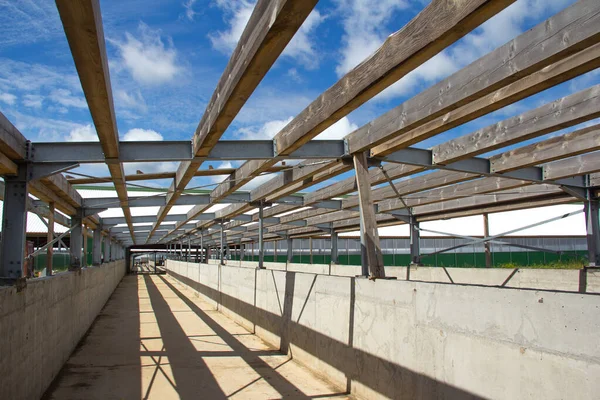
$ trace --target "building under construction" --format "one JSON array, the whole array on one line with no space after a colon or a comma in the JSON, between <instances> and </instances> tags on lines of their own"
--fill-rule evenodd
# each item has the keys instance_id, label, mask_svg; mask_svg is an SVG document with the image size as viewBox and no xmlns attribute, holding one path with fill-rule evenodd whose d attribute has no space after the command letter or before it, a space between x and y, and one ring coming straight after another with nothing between
<instances>
[{"instance_id":1,"label":"building under construction","mask_svg":"<svg viewBox=\"0 0 600 400\"><path fill-rule=\"evenodd\" d=\"M0 171L4 179L0 279L0 399L127 398L355 398L434 399L597 398L600 388L600 346L594 345L600 326L600 236L598 198L600 191L600 85L590 87L426 149L419 143L600 67L600 1L580 0L339 140L312 139L510 5L514 0L434 0L363 62L344 75L269 140L221 140L225 132L316 5L318 0L259 0L190 141L119 141L101 10L98 0L56 0L56 5L99 141L95 142L31 142L0 112ZM519 230L490 235L486 217L495 213L565 204L581 205L577 210L538 221L536 225L575 216L585 221L586 236L561 244L503 237ZM541 254L570 255L583 263L580 269L494 268L493 245ZM483 214L485 233L478 237L460 236L445 244L428 237L422 223ZM123 169L127 162L179 162L177 171L128 176ZM467 268L453 268L436 256L450 252L455 259L468 246L483 255ZM27 245L27 214L36 214L47 227L46 237ZM106 164L111 176L72 177L68 171L85 164ZM194 177L224 174L228 177L207 193L188 187ZM131 190L138 181L169 178L173 182L168 189L142 193ZM409 238L379 237L380 227L408 225ZM92 197L79 186L108 184L115 194ZM243 161L240 167L216 171L202 165L212 161ZM65 271L53 271L53 252L69 250ZM45 276L37 278L29 262L43 253ZM251 191L239 190L248 182L267 173L271 178ZM314 191L311 187L350 171L354 175ZM122 209L122 216L102 217L110 209ZM186 214L173 211L179 205L193 206ZM144 214L144 207L159 207L158 213ZM348 232L359 232L353 239L342 235Z\"/></svg>"}]
</instances>

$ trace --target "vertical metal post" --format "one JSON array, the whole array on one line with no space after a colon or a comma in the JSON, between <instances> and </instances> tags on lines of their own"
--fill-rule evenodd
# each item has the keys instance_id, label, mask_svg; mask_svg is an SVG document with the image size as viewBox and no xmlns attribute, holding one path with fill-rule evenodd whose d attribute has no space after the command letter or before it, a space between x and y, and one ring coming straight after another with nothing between
<instances>
[{"instance_id":1,"label":"vertical metal post","mask_svg":"<svg viewBox=\"0 0 600 400\"><path fill-rule=\"evenodd\" d=\"M338 254L338 233L333 231L332 231L330 239L331 239L331 248L330 263L333 264L338 264L339 259Z\"/></svg>"},{"instance_id":2,"label":"vertical metal post","mask_svg":"<svg viewBox=\"0 0 600 400\"><path fill-rule=\"evenodd\" d=\"M290 264L292 263L293 259L293 239L290 237L288 237L287 240L287 263Z\"/></svg>"},{"instance_id":3,"label":"vertical metal post","mask_svg":"<svg viewBox=\"0 0 600 400\"><path fill-rule=\"evenodd\" d=\"M245 244L240 243L240 261L244 261Z\"/></svg>"},{"instance_id":4,"label":"vertical metal post","mask_svg":"<svg viewBox=\"0 0 600 400\"><path fill-rule=\"evenodd\" d=\"M200 257L200 263L205 263L205 250L203 244L203 233L201 230L200 237L200 248L201 252Z\"/></svg>"},{"instance_id":5,"label":"vertical metal post","mask_svg":"<svg viewBox=\"0 0 600 400\"><path fill-rule=\"evenodd\" d=\"M372 279L385 277L385 273L379 237L374 205L371 195L371 184L368 169L368 151L354 154L353 158L359 202L360 222L362 272L364 276L368 276Z\"/></svg>"},{"instance_id":6,"label":"vertical metal post","mask_svg":"<svg viewBox=\"0 0 600 400\"><path fill-rule=\"evenodd\" d=\"M104 262L107 263L110 261L110 234L108 234L104 239Z\"/></svg>"},{"instance_id":7,"label":"vertical metal post","mask_svg":"<svg viewBox=\"0 0 600 400\"><path fill-rule=\"evenodd\" d=\"M261 200L259 204L259 255L258 268L262 269L266 268L264 266L264 230L263 221L264 217L263 216L264 202Z\"/></svg>"},{"instance_id":8,"label":"vertical metal post","mask_svg":"<svg viewBox=\"0 0 600 400\"><path fill-rule=\"evenodd\" d=\"M277 262L277 253L278 241L276 240L272 243L274 243L274 262Z\"/></svg>"},{"instance_id":9,"label":"vertical metal post","mask_svg":"<svg viewBox=\"0 0 600 400\"><path fill-rule=\"evenodd\" d=\"M75 215L71 216L71 227L73 228L70 234L70 255L71 259L70 264L70 269L74 269L81 268L82 264L82 210L78 209Z\"/></svg>"},{"instance_id":10,"label":"vertical metal post","mask_svg":"<svg viewBox=\"0 0 600 400\"><path fill-rule=\"evenodd\" d=\"M83 248L82 267L87 267L87 263L88 243L88 236L87 234L88 230L86 226L82 224L82 232Z\"/></svg>"},{"instance_id":11,"label":"vertical metal post","mask_svg":"<svg viewBox=\"0 0 600 400\"><path fill-rule=\"evenodd\" d=\"M587 195L588 199L585 203L586 230L589 265L591 267L595 267L600 266L600 234L599 211L599 199L594 197L592 189L587 189Z\"/></svg>"},{"instance_id":12,"label":"vertical metal post","mask_svg":"<svg viewBox=\"0 0 600 400\"><path fill-rule=\"evenodd\" d=\"M309 237L309 264L313 264L313 241L312 237Z\"/></svg>"},{"instance_id":13,"label":"vertical metal post","mask_svg":"<svg viewBox=\"0 0 600 400\"><path fill-rule=\"evenodd\" d=\"M491 247L491 242L487 240L484 244L485 260L486 268L491 268L492 266ZM484 212L483 216L484 232L484 237L489 237L489 221L488 214Z\"/></svg>"},{"instance_id":14,"label":"vertical metal post","mask_svg":"<svg viewBox=\"0 0 600 400\"><path fill-rule=\"evenodd\" d=\"M51 242L54 238L54 230L55 220L54 216L55 210L55 203L50 201L49 206L48 231L47 238L47 242ZM47 248L46 267L46 276L51 276L53 273L53 249L54 245L52 245Z\"/></svg>"},{"instance_id":15,"label":"vertical metal post","mask_svg":"<svg viewBox=\"0 0 600 400\"><path fill-rule=\"evenodd\" d=\"M411 265L421 265L420 248L420 235L419 224L414 216L411 216L409 220L410 236L410 247L411 261Z\"/></svg>"},{"instance_id":16,"label":"vertical metal post","mask_svg":"<svg viewBox=\"0 0 600 400\"><path fill-rule=\"evenodd\" d=\"M226 264L224 262L224 256L225 252L224 247L224 225L222 221L220 224L220 264L222 265Z\"/></svg>"},{"instance_id":17,"label":"vertical metal post","mask_svg":"<svg viewBox=\"0 0 600 400\"><path fill-rule=\"evenodd\" d=\"M5 177L5 190L3 206L2 235L0 262L0 279L4 278L7 284L11 284L16 280L23 277L23 270L25 263L25 250L27 217L28 187L27 181L29 169L28 164L18 165L17 177Z\"/></svg>"},{"instance_id":18,"label":"vertical metal post","mask_svg":"<svg viewBox=\"0 0 600 400\"><path fill-rule=\"evenodd\" d=\"M191 235L189 235L188 238L188 254L187 261L190 262L191 260Z\"/></svg>"},{"instance_id":19,"label":"vertical metal post","mask_svg":"<svg viewBox=\"0 0 600 400\"><path fill-rule=\"evenodd\" d=\"M101 242L102 238L101 233L101 226L97 226L93 233L93 237L92 260L92 265L97 266L101 265Z\"/></svg>"}]
</instances>

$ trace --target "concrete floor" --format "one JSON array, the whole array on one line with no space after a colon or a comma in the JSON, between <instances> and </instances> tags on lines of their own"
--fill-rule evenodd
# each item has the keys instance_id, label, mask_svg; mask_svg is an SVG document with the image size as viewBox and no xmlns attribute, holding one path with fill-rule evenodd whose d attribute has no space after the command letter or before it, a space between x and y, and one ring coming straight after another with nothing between
<instances>
[{"instance_id":1,"label":"concrete floor","mask_svg":"<svg viewBox=\"0 0 600 400\"><path fill-rule=\"evenodd\" d=\"M60 374L44 396L49 399L171 399L176 398L191 399L253 398L258 399L291 398L351 398L327 382L279 352L195 296L193 292L164 275L129 275L124 278L95 322L91 330L68 360Z\"/></svg>"}]
</instances>

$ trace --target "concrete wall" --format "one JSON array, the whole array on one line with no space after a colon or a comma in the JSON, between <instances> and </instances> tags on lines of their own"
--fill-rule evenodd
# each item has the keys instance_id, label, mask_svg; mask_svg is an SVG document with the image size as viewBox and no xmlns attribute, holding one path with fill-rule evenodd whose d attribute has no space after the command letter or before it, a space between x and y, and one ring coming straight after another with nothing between
<instances>
[{"instance_id":1,"label":"concrete wall","mask_svg":"<svg viewBox=\"0 0 600 400\"><path fill-rule=\"evenodd\" d=\"M30 280L22 291L18 292L15 287L0 287L0 399L39 399L51 383L71 354L125 274L125 260L104 264L100 267L85 268L80 271L60 273L54 276Z\"/></svg>"},{"instance_id":2,"label":"concrete wall","mask_svg":"<svg viewBox=\"0 0 600 400\"><path fill-rule=\"evenodd\" d=\"M568 291L594 293L600 293L600 270L586 270L546 269L535 269L521 268L516 270L501 268L454 268L432 267L410 267L395 267L385 266L386 276L393 277L401 280L493 286ZM267 269L274 270L353 277L361 274L361 266L315 264L263 263ZM247 261L227 260L227 266L237 266L249 268L257 268L258 262ZM208 260L210 265L219 265L218 260Z\"/></svg>"},{"instance_id":3,"label":"concrete wall","mask_svg":"<svg viewBox=\"0 0 600 400\"><path fill-rule=\"evenodd\" d=\"M265 340L291 354L295 359L361 398L434 399L490 398L503 399L530 398L557 399L576 398L581 399L596 398L600 390L600 348L597 344L597 335L600 330L600 296L592 294L396 280L370 280L348 277L179 262L168 261L167 268L169 273L214 303L217 308Z\"/></svg>"}]
</instances>

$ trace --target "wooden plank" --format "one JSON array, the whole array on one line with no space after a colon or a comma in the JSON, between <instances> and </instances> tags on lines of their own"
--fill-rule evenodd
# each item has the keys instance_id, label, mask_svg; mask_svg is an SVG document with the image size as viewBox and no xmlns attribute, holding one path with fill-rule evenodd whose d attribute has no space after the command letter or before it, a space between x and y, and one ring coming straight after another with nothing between
<instances>
[{"instance_id":1,"label":"wooden plank","mask_svg":"<svg viewBox=\"0 0 600 400\"><path fill-rule=\"evenodd\" d=\"M600 173L596 172L595 173L591 173L589 177L589 183L590 187L600 187Z\"/></svg>"},{"instance_id":2,"label":"wooden plank","mask_svg":"<svg viewBox=\"0 0 600 400\"><path fill-rule=\"evenodd\" d=\"M198 157L207 156L234 118L313 9L318 0L283 0L277 1L259 0L221 77L198 126L192 140L194 154ZM167 206L160 210L157 223L160 223L201 164L201 161L181 163L178 169L175 182L171 188ZM150 237L158 225L154 225ZM220 192L214 192L216 197Z\"/></svg>"},{"instance_id":3,"label":"wooden plank","mask_svg":"<svg viewBox=\"0 0 600 400\"><path fill-rule=\"evenodd\" d=\"M10 121L0 111L0 152L6 155L10 159L14 161L26 159L26 139Z\"/></svg>"},{"instance_id":4,"label":"wooden plank","mask_svg":"<svg viewBox=\"0 0 600 400\"><path fill-rule=\"evenodd\" d=\"M363 264L366 260L369 272L369 277L372 279L385 277L384 267L379 238L374 207L371 197L371 188L369 179L368 168L367 153L363 152L353 156L360 207L361 247L361 252L363 259Z\"/></svg>"},{"instance_id":5,"label":"wooden plank","mask_svg":"<svg viewBox=\"0 0 600 400\"><path fill-rule=\"evenodd\" d=\"M407 207L417 207L423 205L443 202L452 199L458 199L476 195L494 192L501 190L516 188L528 185L532 183L525 181L521 181L503 178L482 178L466 182L454 184L443 187L430 190L417 192L403 197L402 200L395 198L386 200L378 203L378 210L381 212L403 209Z\"/></svg>"},{"instance_id":6,"label":"wooden plank","mask_svg":"<svg viewBox=\"0 0 600 400\"><path fill-rule=\"evenodd\" d=\"M600 152L594 152L553 162L543 165L544 179L552 179L552 180L588 174L598 172L600 172Z\"/></svg>"},{"instance_id":7,"label":"wooden plank","mask_svg":"<svg viewBox=\"0 0 600 400\"><path fill-rule=\"evenodd\" d=\"M135 242L130 209L127 203L127 191L125 185L125 178L122 164L118 162L119 152L118 132L116 122L102 22L100 7L98 0L83 0L74 2L69 0L57 0L56 4L76 67L82 87L107 164L125 216L132 240Z\"/></svg>"},{"instance_id":8,"label":"wooden plank","mask_svg":"<svg viewBox=\"0 0 600 400\"><path fill-rule=\"evenodd\" d=\"M450 200L416 207L413 208L413 214L419 216L430 214L442 213L454 210L473 208L478 208L487 205L492 204L509 203L507 202L517 203L535 198L543 198L557 196L562 196L564 192L559 187L551 185L542 184L540 185L532 185L500 191L483 195L469 196L471 197Z\"/></svg>"},{"instance_id":9,"label":"wooden plank","mask_svg":"<svg viewBox=\"0 0 600 400\"><path fill-rule=\"evenodd\" d=\"M460 2L443 0L435 0L399 31L389 36L385 43L369 58L349 72L330 88L323 93L288 124L274 138L278 155L285 156L296 150L337 121L429 59L439 52L512 3L515 0L465 0ZM246 162L235 175L237 182L244 183L274 164L274 160ZM225 182L214 190L219 195L232 189L229 182Z\"/></svg>"},{"instance_id":10,"label":"wooden plank","mask_svg":"<svg viewBox=\"0 0 600 400\"><path fill-rule=\"evenodd\" d=\"M402 116L403 107L391 111L382 117L385 122L373 121L370 131L377 132L380 128L391 140L375 146L371 152L372 156L385 156L395 151L412 145L501 108L553 86L600 67L600 45L596 44L552 65L547 66L536 72L460 107L446 112L432 120L409 130L404 129L396 130L390 120L399 121ZM427 119L432 114L426 114ZM449 110L450 106L443 110Z\"/></svg>"},{"instance_id":11,"label":"wooden plank","mask_svg":"<svg viewBox=\"0 0 600 400\"><path fill-rule=\"evenodd\" d=\"M5 155L2 153L0 153L0 175L4 176L11 175L16 175L18 171L18 168L16 163L15 163Z\"/></svg>"},{"instance_id":12,"label":"wooden plank","mask_svg":"<svg viewBox=\"0 0 600 400\"><path fill-rule=\"evenodd\" d=\"M488 1L480 0L450 1L444 0L433 0L428 6L400 30L389 36L381 47L370 57L349 72L330 88L324 92L275 136L277 151L279 155L288 155L340 119L391 85L512 3L511 0Z\"/></svg>"},{"instance_id":13,"label":"wooden plank","mask_svg":"<svg viewBox=\"0 0 600 400\"><path fill-rule=\"evenodd\" d=\"M562 98L538 108L478 130L472 133L433 147L433 161L437 164L446 164L472 157L503 147L562 129L600 116L600 84L587 89Z\"/></svg>"},{"instance_id":14,"label":"wooden plank","mask_svg":"<svg viewBox=\"0 0 600 400\"><path fill-rule=\"evenodd\" d=\"M477 178L479 175L450 171L436 171L402 181L393 182L396 189L403 196L431 189L438 187L445 186ZM384 187L373 190L372 195L373 201L378 202L390 198L398 197L396 193L389 185ZM355 207L359 204L357 196L350 196L342 201L342 208L346 209Z\"/></svg>"},{"instance_id":15,"label":"wooden plank","mask_svg":"<svg viewBox=\"0 0 600 400\"><path fill-rule=\"evenodd\" d=\"M497 173L510 171L521 168L565 158L598 150L600 150L600 125L594 125L536 143L505 152L505 153L490 157L490 168L491 172Z\"/></svg>"},{"instance_id":16,"label":"wooden plank","mask_svg":"<svg viewBox=\"0 0 600 400\"><path fill-rule=\"evenodd\" d=\"M497 90L556 62L595 44L600 40L600 6L596 0L584 0L577 3L457 72L356 131L347 136L350 153L360 151L379 145L416 127ZM552 86L556 84L553 80L563 81L572 77L572 72L563 77L559 67L554 72L544 73L529 81L521 88L514 86L505 93L500 92L498 102L492 98L481 104L482 109L489 106L495 107L489 111L477 111L477 107L470 111L481 115ZM597 59L591 64L574 74L580 74L597 66ZM579 61L567 69L577 68ZM377 155L385 149L379 148Z\"/></svg>"},{"instance_id":17,"label":"wooden plank","mask_svg":"<svg viewBox=\"0 0 600 400\"><path fill-rule=\"evenodd\" d=\"M486 204L481 204L477 207L464 210L453 211L440 214L434 214L423 216L416 218L420 222L433 221L464 217L476 215L480 215L483 213L492 213L512 211L556 205L577 203L577 200L572 197L565 195L560 196L558 195L548 199L541 199L525 200L517 203L501 204L497 204L493 202Z\"/></svg>"}]
</instances>

